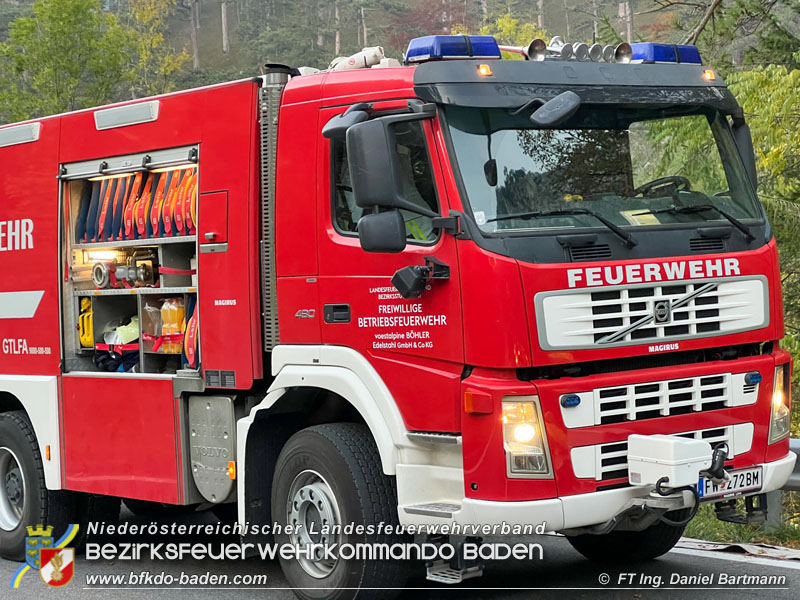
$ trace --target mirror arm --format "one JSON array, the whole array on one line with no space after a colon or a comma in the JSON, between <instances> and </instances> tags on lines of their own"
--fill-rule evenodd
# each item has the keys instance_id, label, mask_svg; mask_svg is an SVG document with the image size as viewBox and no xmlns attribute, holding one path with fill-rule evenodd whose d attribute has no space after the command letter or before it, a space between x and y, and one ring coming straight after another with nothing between
<instances>
[{"instance_id":1,"label":"mirror arm","mask_svg":"<svg viewBox=\"0 0 800 600\"><path fill-rule=\"evenodd\" d=\"M398 206L396 209L403 210L416 214L434 219L439 218L440 214L429 209L421 207Z\"/></svg>"},{"instance_id":2,"label":"mirror arm","mask_svg":"<svg viewBox=\"0 0 800 600\"><path fill-rule=\"evenodd\" d=\"M453 215L446 217L436 217L432 219L432 224L433 228L439 228L455 236L460 233L460 221L458 215Z\"/></svg>"},{"instance_id":3,"label":"mirror arm","mask_svg":"<svg viewBox=\"0 0 800 600\"><path fill-rule=\"evenodd\" d=\"M426 270L427 279L443 279L445 280L450 278L450 266L439 259L433 256L425 256L425 265L424 269Z\"/></svg>"},{"instance_id":4,"label":"mirror arm","mask_svg":"<svg viewBox=\"0 0 800 600\"><path fill-rule=\"evenodd\" d=\"M736 128L740 127L745 124L744 112L743 108L740 106L735 109L731 110L729 114L730 114L733 126Z\"/></svg>"},{"instance_id":5,"label":"mirror arm","mask_svg":"<svg viewBox=\"0 0 800 600\"><path fill-rule=\"evenodd\" d=\"M341 114L346 115L355 111L360 111L369 112L374 109L374 104L367 102L360 102L350 106L346 111Z\"/></svg>"},{"instance_id":6,"label":"mirror arm","mask_svg":"<svg viewBox=\"0 0 800 600\"><path fill-rule=\"evenodd\" d=\"M412 99L408 101L407 106L412 113L428 116L434 116L436 112L436 103L424 102L418 99Z\"/></svg>"}]
</instances>

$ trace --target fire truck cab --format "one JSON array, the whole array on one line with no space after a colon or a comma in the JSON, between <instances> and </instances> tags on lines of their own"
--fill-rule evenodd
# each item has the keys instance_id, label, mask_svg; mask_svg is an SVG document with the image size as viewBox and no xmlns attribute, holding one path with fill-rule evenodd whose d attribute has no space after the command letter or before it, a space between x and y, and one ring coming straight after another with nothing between
<instances>
[{"instance_id":1,"label":"fire truck cab","mask_svg":"<svg viewBox=\"0 0 800 600\"><path fill-rule=\"evenodd\" d=\"M562 533L589 558L657 557L674 546L700 502L714 502L720 518L754 520L765 512L764 493L783 487L796 459L788 448L791 356L779 346L783 325L778 255L759 197L752 144L742 110L715 70L703 67L695 48L640 44L605 53L555 41L522 49L529 61L502 60L496 41L485 36L435 36L413 41L402 66L387 61L314 73L271 64L260 77L0 127L0 549L2 557L22 560L27 527L117 518L121 498L133 506L181 505L236 514L240 524L301 525L303 533L279 531L273 539L299 546L410 539L399 527L534 525ZM403 561L333 559L313 551L281 563L290 585L338 597L341 588L400 586L407 573ZM480 564L435 560L428 578L452 583L480 572ZM337 530L348 522L368 526L358 534Z\"/></svg>"}]
</instances>

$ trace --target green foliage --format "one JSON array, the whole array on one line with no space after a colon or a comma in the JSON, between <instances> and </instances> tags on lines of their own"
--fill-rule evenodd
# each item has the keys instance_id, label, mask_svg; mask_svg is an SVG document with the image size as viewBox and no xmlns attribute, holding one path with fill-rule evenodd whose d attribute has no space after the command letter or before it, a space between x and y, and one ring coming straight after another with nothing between
<instances>
[{"instance_id":1,"label":"green foliage","mask_svg":"<svg viewBox=\"0 0 800 600\"><path fill-rule=\"evenodd\" d=\"M131 77L131 92L133 96L161 94L175 89L177 75L184 70L192 58L185 49L177 50L170 44L164 34L166 29L167 20L175 11L177 0L128 0L128 10L123 14L125 27L132 36L134 54Z\"/></svg>"},{"instance_id":2,"label":"green foliage","mask_svg":"<svg viewBox=\"0 0 800 600\"><path fill-rule=\"evenodd\" d=\"M4 41L8 35L8 25L15 19L22 16L29 16L32 12L32 6L28 3L2 2L0 5L0 42Z\"/></svg>"},{"instance_id":3,"label":"green foliage","mask_svg":"<svg viewBox=\"0 0 800 600\"><path fill-rule=\"evenodd\" d=\"M800 494L793 492L783 493L783 513L785 522L778 528L771 530L762 525L742 525L720 521L716 518L713 506L708 504L701 507L697 515L687 526L685 533L687 537L725 543L764 544L785 546L800 549ZM739 510L744 512L743 500L738 499Z\"/></svg>"},{"instance_id":4,"label":"green foliage","mask_svg":"<svg viewBox=\"0 0 800 600\"><path fill-rule=\"evenodd\" d=\"M550 38L545 30L539 29L535 23L529 22L525 22L518 18L515 18L511 13L507 13L495 19L492 23L482 27L479 32L484 35L491 35L495 36L499 43L509 45L527 45L532 39L541 38L548 42Z\"/></svg>"},{"instance_id":5,"label":"green foliage","mask_svg":"<svg viewBox=\"0 0 800 600\"><path fill-rule=\"evenodd\" d=\"M648 162L639 166L637 175L641 180L650 181L660 177L671 175L680 175L688 178L692 183L692 189L702 191L710 195L727 189L725 175L716 145L706 118L701 115L695 115L650 122L642 124L650 141L648 148L652 153Z\"/></svg>"},{"instance_id":6,"label":"green foliage","mask_svg":"<svg viewBox=\"0 0 800 600\"><path fill-rule=\"evenodd\" d=\"M800 20L800 4L795 0L725 0L715 12L713 23L706 27L698 41L698 45L705 60L725 73L731 70L731 65L738 62L755 65L772 63L785 65L796 69L800 64L794 54L800 47L800 40L796 34ZM691 28L693 24L677 22L678 29ZM786 27L790 21L796 21L793 27Z\"/></svg>"},{"instance_id":7,"label":"green foliage","mask_svg":"<svg viewBox=\"0 0 800 600\"><path fill-rule=\"evenodd\" d=\"M133 41L131 34L120 25L116 17L102 11L100 0L40 0L34 6L34 16L17 18L10 26L8 41L0 45L0 120L13 120L67 111L103 103L113 96L129 78L130 74L127 67Z\"/></svg>"},{"instance_id":8,"label":"green foliage","mask_svg":"<svg viewBox=\"0 0 800 600\"><path fill-rule=\"evenodd\" d=\"M16 18L9 26L8 39L0 45L0 121L12 121L69 111L131 97L161 93L174 89L176 77L189 59L185 51L175 51L168 43L165 34L166 20L175 6L175 0L129 0L123 4L120 18L104 10L100 0L39 0L33 6L33 16Z\"/></svg>"},{"instance_id":9,"label":"green foliage","mask_svg":"<svg viewBox=\"0 0 800 600\"><path fill-rule=\"evenodd\" d=\"M616 45L625 41L622 36L617 30L607 14L602 14L598 28L599 32L598 42L604 44L611 44Z\"/></svg>"},{"instance_id":10,"label":"green foliage","mask_svg":"<svg viewBox=\"0 0 800 600\"><path fill-rule=\"evenodd\" d=\"M549 42L550 38L546 31L538 28L536 24L522 21L513 17L510 13L506 13L488 24L480 28L479 33L483 35L493 35L501 45L526 46L534 39L539 38ZM523 54L511 52L502 52L503 59L518 60L524 60ZM464 27L455 28L454 33L469 33Z\"/></svg>"},{"instance_id":11,"label":"green foliage","mask_svg":"<svg viewBox=\"0 0 800 600\"><path fill-rule=\"evenodd\" d=\"M756 148L756 153L764 194L794 202L800 200L800 96L796 93L800 86L800 69L790 69L781 65L770 65L734 74L729 77L730 88L738 98L748 117Z\"/></svg>"}]
</instances>

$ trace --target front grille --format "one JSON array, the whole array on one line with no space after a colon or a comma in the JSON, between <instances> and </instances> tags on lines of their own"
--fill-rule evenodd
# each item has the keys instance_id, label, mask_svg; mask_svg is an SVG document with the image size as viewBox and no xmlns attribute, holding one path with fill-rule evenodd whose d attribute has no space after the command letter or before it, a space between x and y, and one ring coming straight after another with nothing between
<instances>
[{"instance_id":1,"label":"front grille","mask_svg":"<svg viewBox=\"0 0 800 600\"><path fill-rule=\"evenodd\" d=\"M573 448L571 454L573 469L577 477L592 478L598 481L605 481L628 477L628 441L624 441ZM753 425L749 423L671 434L676 436L706 441L713 447L718 444L724 442L728 445L730 458L748 451L752 445Z\"/></svg>"},{"instance_id":2,"label":"front grille","mask_svg":"<svg viewBox=\"0 0 800 600\"><path fill-rule=\"evenodd\" d=\"M604 388L595 391L598 424L607 424L677 415L723 408L730 406L731 400L731 375L724 374Z\"/></svg>"},{"instance_id":3,"label":"front grille","mask_svg":"<svg viewBox=\"0 0 800 600\"><path fill-rule=\"evenodd\" d=\"M636 421L689 414L750 405L758 400L759 383L746 384L748 372L733 373L725 372L704 374L690 377L650 381L603 387L583 391L575 390L561 396L558 404L567 395L577 395L581 401L576 405L560 406L565 426L569 429Z\"/></svg>"},{"instance_id":4,"label":"front grille","mask_svg":"<svg viewBox=\"0 0 800 600\"><path fill-rule=\"evenodd\" d=\"M689 281L685 280L666 283L569 290L537 294L536 306L539 340L543 349L586 348L618 346L720 335L760 328L768 323L765 277L755 277L751 279Z\"/></svg>"}]
</instances>

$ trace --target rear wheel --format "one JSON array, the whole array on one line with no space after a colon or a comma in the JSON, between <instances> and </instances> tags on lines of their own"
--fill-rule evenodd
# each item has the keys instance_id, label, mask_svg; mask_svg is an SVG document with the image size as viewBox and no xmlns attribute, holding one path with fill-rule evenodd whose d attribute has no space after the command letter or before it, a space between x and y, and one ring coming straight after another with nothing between
<instances>
[{"instance_id":1,"label":"rear wheel","mask_svg":"<svg viewBox=\"0 0 800 600\"><path fill-rule=\"evenodd\" d=\"M25 559L25 541L28 526L53 526L52 536L56 539L60 538L72 522L76 524L79 510L77 494L65 491L47 490L45 483L43 466L36 437L27 415L22 411L0 412L0 556L7 559L21 561Z\"/></svg>"},{"instance_id":2,"label":"rear wheel","mask_svg":"<svg viewBox=\"0 0 800 600\"><path fill-rule=\"evenodd\" d=\"M342 423L315 426L302 430L291 437L282 450L276 464L271 501L273 521L281 525L301 526L298 534L276 536L276 542L309 548L311 544L323 545L361 544L374 542L392 544L407 541L400 535L363 535L334 532L331 527L350 525L385 525L398 526L395 480L383 474L379 455L369 430L363 425ZM301 599L391 598L405 582L408 567L400 561L361 561L325 555L321 547L311 546L317 550L307 558L302 556L296 560L281 560L281 566L288 581Z\"/></svg>"},{"instance_id":3,"label":"rear wheel","mask_svg":"<svg viewBox=\"0 0 800 600\"><path fill-rule=\"evenodd\" d=\"M674 547L682 535L686 525L674 526L660 521L642 531L616 531L603 535L593 535L589 534L574 536L566 536L569 543L580 553L587 558L596 562L607 563L625 563L647 561L658 557L666 553ZM666 513L666 517L674 521L680 521L688 517L690 509L683 510Z\"/></svg>"}]
</instances>

